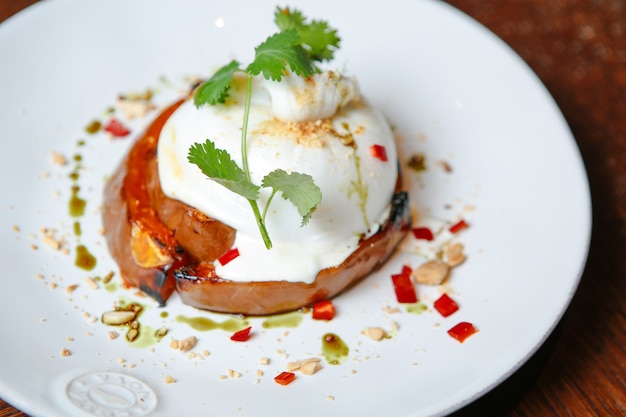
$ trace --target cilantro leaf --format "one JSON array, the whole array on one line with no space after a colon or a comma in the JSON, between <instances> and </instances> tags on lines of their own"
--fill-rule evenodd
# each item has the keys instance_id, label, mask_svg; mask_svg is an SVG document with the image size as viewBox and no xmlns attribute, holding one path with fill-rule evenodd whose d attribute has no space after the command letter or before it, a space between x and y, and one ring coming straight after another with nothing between
<instances>
[{"instance_id":1,"label":"cilantro leaf","mask_svg":"<svg viewBox=\"0 0 626 417\"><path fill-rule=\"evenodd\" d=\"M302 226L307 224L311 216L313 211L323 198L320 190L310 175L296 172L288 173L281 169L277 169L264 176L262 183L262 187L271 187L276 191L280 191L285 199L295 205L302 219Z\"/></svg>"},{"instance_id":2,"label":"cilantro leaf","mask_svg":"<svg viewBox=\"0 0 626 417\"><path fill-rule=\"evenodd\" d=\"M328 60L328 61L333 59L334 52L339 46L340 39L337 35L337 31L330 28L326 22L320 21L314 21L310 24L302 27L298 31L303 43L306 47L312 59L318 61Z\"/></svg>"},{"instance_id":3,"label":"cilantro leaf","mask_svg":"<svg viewBox=\"0 0 626 417\"><path fill-rule=\"evenodd\" d=\"M214 105L218 103L224 103L228 95L228 91L235 72L239 70L239 61L233 60L228 64L223 66L208 80L203 83L196 91L194 95L194 103L196 107L200 107L205 104Z\"/></svg>"},{"instance_id":4,"label":"cilantro leaf","mask_svg":"<svg viewBox=\"0 0 626 417\"><path fill-rule=\"evenodd\" d=\"M262 43L255 48L255 58L253 62L248 65L245 71L252 75L259 75L261 72L265 78L280 81L285 73L288 66L295 74L305 77L312 75L315 71L306 51L299 45L300 37L296 30L284 30L269 37Z\"/></svg>"},{"instance_id":5,"label":"cilantro leaf","mask_svg":"<svg viewBox=\"0 0 626 417\"><path fill-rule=\"evenodd\" d=\"M301 44L307 51L311 60L317 61L332 60L335 50L339 48L340 39L337 34L337 30L330 27L326 21L314 20L308 24L300 11L287 8L283 9L277 8L275 15L275 22L280 30L296 30L301 39Z\"/></svg>"},{"instance_id":6,"label":"cilantro leaf","mask_svg":"<svg viewBox=\"0 0 626 417\"><path fill-rule=\"evenodd\" d=\"M289 29L296 29L301 26L305 24L305 18L299 10L295 9L290 9L289 7L283 8L277 7L275 13L275 23L281 31Z\"/></svg>"},{"instance_id":7,"label":"cilantro leaf","mask_svg":"<svg viewBox=\"0 0 626 417\"><path fill-rule=\"evenodd\" d=\"M258 199L259 191L259 187L248 180L244 172L230 156L227 151L220 149L216 149L215 144L208 138L204 144L196 143L190 147L188 157L189 162L197 165L206 176L230 190L240 195L249 200L254 200Z\"/></svg>"}]
</instances>

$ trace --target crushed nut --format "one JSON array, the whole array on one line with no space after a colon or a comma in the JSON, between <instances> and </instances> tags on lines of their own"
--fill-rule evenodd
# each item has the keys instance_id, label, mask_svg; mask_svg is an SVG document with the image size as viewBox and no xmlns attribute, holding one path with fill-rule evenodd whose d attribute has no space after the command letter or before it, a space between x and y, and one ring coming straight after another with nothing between
<instances>
[{"instance_id":1,"label":"crushed nut","mask_svg":"<svg viewBox=\"0 0 626 417\"><path fill-rule=\"evenodd\" d=\"M130 342L134 341L139 335L139 332L137 328L131 328L127 333L126 335L126 339Z\"/></svg>"},{"instance_id":2,"label":"crushed nut","mask_svg":"<svg viewBox=\"0 0 626 417\"><path fill-rule=\"evenodd\" d=\"M182 340L178 341L178 349L183 352L189 351L190 350L194 348L197 342L197 338L195 336L191 336Z\"/></svg>"},{"instance_id":3,"label":"crushed nut","mask_svg":"<svg viewBox=\"0 0 626 417\"><path fill-rule=\"evenodd\" d=\"M447 277L451 267L445 262L439 259L434 259L429 261L428 261L416 268L412 272L412 276L415 281L420 284L437 285L441 284Z\"/></svg>"},{"instance_id":4,"label":"crushed nut","mask_svg":"<svg viewBox=\"0 0 626 417\"><path fill-rule=\"evenodd\" d=\"M443 252L444 258L450 267L454 267L459 265L465 261L466 257L463 251L464 247L461 243L457 243L447 242L443 247Z\"/></svg>"},{"instance_id":5,"label":"crushed nut","mask_svg":"<svg viewBox=\"0 0 626 417\"><path fill-rule=\"evenodd\" d=\"M165 375L163 382L167 384L171 384L176 382L175 377L174 379L171 375L167 375L166 377Z\"/></svg>"},{"instance_id":6,"label":"crushed nut","mask_svg":"<svg viewBox=\"0 0 626 417\"><path fill-rule=\"evenodd\" d=\"M167 335L168 331L169 330L165 327L162 327L155 331L155 336L160 339L161 338Z\"/></svg>"},{"instance_id":7,"label":"crushed nut","mask_svg":"<svg viewBox=\"0 0 626 417\"><path fill-rule=\"evenodd\" d=\"M129 119L144 117L151 110L156 109L155 105L150 102L152 95L149 91L142 94L129 94L125 96L119 96L116 105L117 110L123 112L125 117Z\"/></svg>"},{"instance_id":8,"label":"crushed nut","mask_svg":"<svg viewBox=\"0 0 626 417\"><path fill-rule=\"evenodd\" d=\"M111 340L113 340L117 338L118 336L119 338L119 333L114 331L112 331L108 333L110 341Z\"/></svg>"},{"instance_id":9,"label":"crushed nut","mask_svg":"<svg viewBox=\"0 0 626 417\"><path fill-rule=\"evenodd\" d=\"M102 281L106 284L109 283L114 276L115 275L113 271L111 271L105 275L105 276Z\"/></svg>"},{"instance_id":10,"label":"crushed nut","mask_svg":"<svg viewBox=\"0 0 626 417\"><path fill-rule=\"evenodd\" d=\"M385 330L380 327L367 327L363 330L362 334L363 334L371 339L376 341L380 341L384 338L386 334Z\"/></svg>"},{"instance_id":11,"label":"crushed nut","mask_svg":"<svg viewBox=\"0 0 626 417\"><path fill-rule=\"evenodd\" d=\"M231 369L228 369L228 374L230 378L239 378L241 377L241 373L238 372Z\"/></svg>"},{"instance_id":12,"label":"crushed nut","mask_svg":"<svg viewBox=\"0 0 626 417\"><path fill-rule=\"evenodd\" d=\"M103 313L101 319L104 324L113 325L119 325L128 323L134 320L136 315L135 311L121 310L114 310Z\"/></svg>"},{"instance_id":13,"label":"crushed nut","mask_svg":"<svg viewBox=\"0 0 626 417\"><path fill-rule=\"evenodd\" d=\"M99 287L97 283L93 277L87 277L86 280L87 285L91 288L94 289L98 289Z\"/></svg>"}]
</instances>

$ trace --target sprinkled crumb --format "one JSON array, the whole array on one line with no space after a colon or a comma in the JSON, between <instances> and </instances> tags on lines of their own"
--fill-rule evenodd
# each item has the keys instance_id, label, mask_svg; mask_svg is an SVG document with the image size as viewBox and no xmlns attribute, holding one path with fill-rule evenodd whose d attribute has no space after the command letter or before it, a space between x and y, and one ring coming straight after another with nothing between
<instances>
[{"instance_id":1,"label":"sprinkled crumb","mask_svg":"<svg viewBox=\"0 0 626 417\"><path fill-rule=\"evenodd\" d=\"M231 369L228 369L228 375L231 379L232 378L236 379L241 377L241 373L238 372Z\"/></svg>"},{"instance_id":2,"label":"sprinkled crumb","mask_svg":"<svg viewBox=\"0 0 626 417\"><path fill-rule=\"evenodd\" d=\"M71 294L72 293L77 289L79 285L78 284L74 284L69 286L65 290L67 294Z\"/></svg>"},{"instance_id":3,"label":"sprinkled crumb","mask_svg":"<svg viewBox=\"0 0 626 417\"><path fill-rule=\"evenodd\" d=\"M167 375L166 377L165 375L163 382L167 384L172 384L176 382L176 379L171 376L172 375Z\"/></svg>"},{"instance_id":4,"label":"sprinkled crumb","mask_svg":"<svg viewBox=\"0 0 626 417\"><path fill-rule=\"evenodd\" d=\"M110 340L113 340L119 337L119 333L115 331L110 331L108 334Z\"/></svg>"},{"instance_id":5,"label":"sprinkled crumb","mask_svg":"<svg viewBox=\"0 0 626 417\"><path fill-rule=\"evenodd\" d=\"M53 163L60 166L64 166L68 163L67 159L63 154L53 151L51 153L51 158Z\"/></svg>"},{"instance_id":6,"label":"sprinkled crumb","mask_svg":"<svg viewBox=\"0 0 626 417\"><path fill-rule=\"evenodd\" d=\"M21 230L20 229L19 226L15 225L13 225L12 230L17 233Z\"/></svg>"},{"instance_id":7,"label":"sprinkled crumb","mask_svg":"<svg viewBox=\"0 0 626 417\"><path fill-rule=\"evenodd\" d=\"M71 353L67 348L63 348L62 353L61 351L61 355L64 357L68 357L71 356Z\"/></svg>"},{"instance_id":8,"label":"sprinkled crumb","mask_svg":"<svg viewBox=\"0 0 626 417\"><path fill-rule=\"evenodd\" d=\"M74 338L70 337L66 337L68 338L66 339L69 343L70 342L74 341Z\"/></svg>"},{"instance_id":9,"label":"sprinkled crumb","mask_svg":"<svg viewBox=\"0 0 626 417\"><path fill-rule=\"evenodd\" d=\"M389 314L396 314L401 312L400 308L398 307L396 307L386 306L383 310L384 313Z\"/></svg>"},{"instance_id":10,"label":"sprinkled crumb","mask_svg":"<svg viewBox=\"0 0 626 417\"><path fill-rule=\"evenodd\" d=\"M326 396L326 399L329 401L334 401L335 399L335 397L331 395L327 395L329 396Z\"/></svg>"},{"instance_id":11,"label":"sprinkled crumb","mask_svg":"<svg viewBox=\"0 0 626 417\"><path fill-rule=\"evenodd\" d=\"M390 330L395 331L397 332L399 329L399 325L397 321L391 321L390 326Z\"/></svg>"},{"instance_id":12,"label":"sprinkled crumb","mask_svg":"<svg viewBox=\"0 0 626 417\"><path fill-rule=\"evenodd\" d=\"M270 363L270 358L266 357L261 357L259 360L259 364L262 365L269 365Z\"/></svg>"}]
</instances>

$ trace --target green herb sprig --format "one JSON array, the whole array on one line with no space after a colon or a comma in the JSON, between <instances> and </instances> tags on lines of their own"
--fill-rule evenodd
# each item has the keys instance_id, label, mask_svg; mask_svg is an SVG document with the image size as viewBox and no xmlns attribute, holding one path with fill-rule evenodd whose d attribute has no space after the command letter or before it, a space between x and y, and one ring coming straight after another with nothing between
<instances>
[{"instance_id":1,"label":"green herb sprig","mask_svg":"<svg viewBox=\"0 0 626 417\"><path fill-rule=\"evenodd\" d=\"M295 206L302 219L301 226L306 225L322 198L321 191L310 175L296 172L289 173L279 168L265 175L260 185L254 184L251 179L247 155L247 132L252 90L253 77L260 75L267 79L279 82L288 70L304 78L309 77L320 71L316 63L332 59L340 41L336 30L331 28L326 22L315 20L308 22L301 12L287 8L277 8L273 19L280 30L255 48L255 59L244 69L237 60L233 60L219 69L215 74L197 89L194 95L194 104L198 107L205 105L216 105L226 102L235 73L240 72L247 74L247 82L241 138L241 167L234 161L226 150L216 148L215 143L208 139L203 143L194 143L189 150L188 159L191 163L196 164L207 177L248 200L254 215L266 248L270 249L272 245L265 223L268 209L273 198L278 192ZM262 213L259 207L258 202L260 191L264 187L272 190Z\"/></svg>"}]
</instances>

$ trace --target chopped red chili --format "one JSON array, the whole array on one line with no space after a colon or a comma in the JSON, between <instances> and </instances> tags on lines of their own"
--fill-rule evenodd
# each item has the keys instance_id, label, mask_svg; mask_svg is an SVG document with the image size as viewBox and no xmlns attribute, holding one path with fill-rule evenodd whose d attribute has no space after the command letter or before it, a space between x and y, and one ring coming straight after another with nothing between
<instances>
[{"instance_id":1,"label":"chopped red chili","mask_svg":"<svg viewBox=\"0 0 626 417\"><path fill-rule=\"evenodd\" d=\"M456 223L451 226L450 225L449 231L454 234L459 232L464 229L468 227L468 224L462 219Z\"/></svg>"},{"instance_id":2,"label":"chopped red chili","mask_svg":"<svg viewBox=\"0 0 626 417\"><path fill-rule=\"evenodd\" d=\"M460 322L449 330L447 333L452 337L456 339L461 343L462 343L468 338L474 334L478 331L474 326L474 325L468 322Z\"/></svg>"},{"instance_id":3,"label":"chopped red chili","mask_svg":"<svg viewBox=\"0 0 626 417\"><path fill-rule=\"evenodd\" d=\"M400 303L415 303L418 301L417 296L414 285L411 280L410 274L403 273L399 274L395 274L391 276L392 281L397 300Z\"/></svg>"},{"instance_id":4,"label":"chopped red chili","mask_svg":"<svg viewBox=\"0 0 626 417\"><path fill-rule=\"evenodd\" d=\"M239 248L232 248L226 252L218 258L218 262L223 266L224 266L234 259L238 257L240 255L238 249Z\"/></svg>"},{"instance_id":5,"label":"chopped red chili","mask_svg":"<svg viewBox=\"0 0 626 417\"><path fill-rule=\"evenodd\" d=\"M275 382L276 382L281 385L287 385L294 381L296 377L295 373L291 372L283 371L278 375L274 378Z\"/></svg>"},{"instance_id":6,"label":"chopped red chili","mask_svg":"<svg viewBox=\"0 0 626 417\"><path fill-rule=\"evenodd\" d=\"M103 130L109 133L115 137L124 137L130 134L130 130L123 125L120 121L113 117L104 125Z\"/></svg>"},{"instance_id":7,"label":"chopped red chili","mask_svg":"<svg viewBox=\"0 0 626 417\"><path fill-rule=\"evenodd\" d=\"M432 231L429 228L425 227L417 227L412 229L412 233L415 238L417 239L430 241L434 240L434 235Z\"/></svg>"},{"instance_id":8,"label":"chopped red chili","mask_svg":"<svg viewBox=\"0 0 626 417\"><path fill-rule=\"evenodd\" d=\"M335 315L335 309L333 304L331 300L324 300L314 304L312 312L312 318L318 320L332 320Z\"/></svg>"},{"instance_id":9,"label":"chopped red chili","mask_svg":"<svg viewBox=\"0 0 626 417\"><path fill-rule=\"evenodd\" d=\"M448 317L459 309L458 304L445 293L435 301L434 304L435 309L444 317Z\"/></svg>"},{"instance_id":10,"label":"chopped red chili","mask_svg":"<svg viewBox=\"0 0 626 417\"><path fill-rule=\"evenodd\" d=\"M248 341L250 337L251 327L252 326L249 326L245 328L234 333L230 338L231 340L239 342L243 342Z\"/></svg>"},{"instance_id":11,"label":"chopped red chili","mask_svg":"<svg viewBox=\"0 0 626 417\"><path fill-rule=\"evenodd\" d=\"M385 147L381 145L375 144L370 147L370 152L373 157L385 162L388 160L386 151Z\"/></svg>"}]
</instances>

